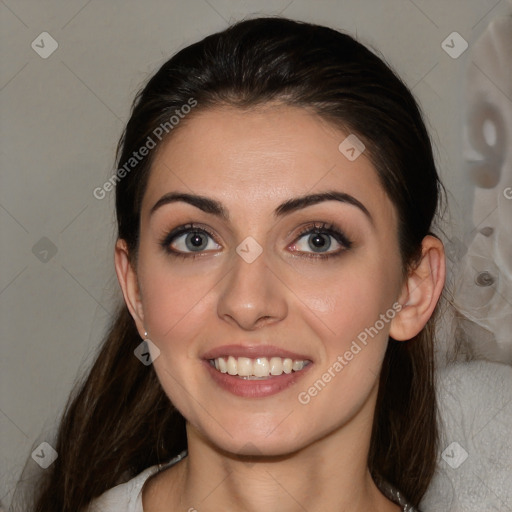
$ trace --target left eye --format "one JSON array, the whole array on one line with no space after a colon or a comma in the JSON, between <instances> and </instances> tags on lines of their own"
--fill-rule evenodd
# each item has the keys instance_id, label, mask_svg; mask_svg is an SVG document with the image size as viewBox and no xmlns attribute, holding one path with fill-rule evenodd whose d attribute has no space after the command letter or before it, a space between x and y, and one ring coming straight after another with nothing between
<instances>
[{"instance_id":1,"label":"left eye","mask_svg":"<svg viewBox=\"0 0 512 512\"><path fill-rule=\"evenodd\" d=\"M320 256L328 252L328 255L338 254L351 247L351 243L342 233L337 230L330 228L315 227L304 232L299 236L298 241L293 244L293 248L301 252L311 252Z\"/></svg>"},{"instance_id":2,"label":"left eye","mask_svg":"<svg viewBox=\"0 0 512 512\"><path fill-rule=\"evenodd\" d=\"M308 252L310 249L314 252L322 253L328 251L333 243L334 236L327 233L314 232L307 234L301 235L299 242L294 244L297 249L302 252ZM334 243L342 247L335 239Z\"/></svg>"}]
</instances>

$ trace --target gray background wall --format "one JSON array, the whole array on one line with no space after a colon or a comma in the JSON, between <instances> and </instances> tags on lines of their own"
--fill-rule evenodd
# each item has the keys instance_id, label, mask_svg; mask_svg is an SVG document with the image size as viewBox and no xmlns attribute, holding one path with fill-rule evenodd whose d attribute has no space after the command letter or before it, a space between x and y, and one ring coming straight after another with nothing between
<instances>
[{"instance_id":1,"label":"gray background wall","mask_svg":"<svg viewBox=\"0 0 512 512\"><path fill-rule=\"evenodd\" d=\"M112 191L103 201L93 197L94 188L102 185L114 170L114 151L133 98L140 86L173 52L247 15L276 14L329 25L347 31L382 52L413 90L425 110L435 144L442 177L450 193L451 231L461 238L471 229L470 218L472 187L464 173L461 155L462 89L469 51L454 59L445 52L440 43L455 30L471 45L493 17L511 12L506 0L337 0L308 1L304 0L245 1L215 0L166 1L76 0L66 1L4 0L0 2L2 53L0 84L2 96L0 231L2 237L0 287L0 326L2 343L0 409L0 502L9 504L15 484L33 448L53 435L56 420L78 375L89 365L120 295L113 267L114 220ZM46 32L58 43L58 48L48 56L53 44Z\"/></svg>"}]
</instances>

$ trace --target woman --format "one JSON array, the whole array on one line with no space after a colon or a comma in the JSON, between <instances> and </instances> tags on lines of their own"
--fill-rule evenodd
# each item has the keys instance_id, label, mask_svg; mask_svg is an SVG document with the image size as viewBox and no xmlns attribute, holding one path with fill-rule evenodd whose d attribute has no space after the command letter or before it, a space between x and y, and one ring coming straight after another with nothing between
<instances>
[{"instance_id":1,"label":"woman","mask_svg":"<svg viewBox=\"0 0 512 512\"><path fill-rule=\"evenodd\" d=\"M443 245L431 232L441 188L429 139L418 106L405 86L380 59L350 37L328 28L277 18L262 18L242 22L188 47L167 61L139 94L119 147L118 172L114 175L118 232L114 263L125 301L85 382L67 406L55 446L59 456L47 472L34 510L228 511L416 510L434 471L437 446L436 406L433 382L433 317L445 277Z\"/></svg>"}]
</instances>

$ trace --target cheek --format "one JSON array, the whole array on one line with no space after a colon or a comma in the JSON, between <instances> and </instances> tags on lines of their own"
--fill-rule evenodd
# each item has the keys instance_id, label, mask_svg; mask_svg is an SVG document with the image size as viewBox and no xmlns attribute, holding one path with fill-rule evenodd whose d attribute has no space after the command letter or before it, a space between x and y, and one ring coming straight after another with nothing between
<instances>
[{"instance_id":1,"label":"cheek","mask_svg":"<svg viewBox=\"0 0 512 512\"><path fill-rule=\"evenodd\" d=\"M312 323L317 325L316 333L329 340L329 346L341 350L361 333L374 326L377 321L377 329L384 332L382 338L386 338L389 322L386 316L384 325L378 320L390 310L393 315L392 306L398 295L400 280L400 268L397 261L385 261L381 258L359 258L354 257L337 266L333 266L328 270L316 271L310 275L303 274L300 279L295 279L294 290L304 306L303 311L310 310L313 315L305 315Z\"/></svg>"},{"instance_id":2,"label":"cheek","mask_svg":"<svg viewBox=\"0 0 512 512\"><path fill-rule=\"evenodd\" d=\"M200 319L212 311L212 302L216 284L219 280L218 273L202 271L202 266L179 262L175 264L171 261L163 261L161 257L150 256L141 260L139 273L141 286L145 325L151 337L161 350L166 350L170 344L175 351L180 349L179 345L186 345L187 340L195 336L195 332L200 329L201 325ZM194 272L189 271L193 266Z\"/></svg>"},{"instance_id":3,"label":"cheek","mask_svg":"<svg viewBox=\"0 0 512 512\"><path fill-rule=\"evenodd\" d=\"M198 274L194 276L175 270L183 268L183 264L173 267L167 263L148 260L140 274L143 297L145 324L152 342L156 344L161 353L155 360L153 365L161 385L173 405L193 424L198 423L198 415L194 405L197 402L189 397L201 397L193 377L203 371L201 361L197 357L197 342L203 335L214 304L215 279L211 276Z\"/></svg>"},{"instance_id":4,"label":"cheek","mask_svg":"<svg viewBox=\"0 0 512 512\"><path fill-rule=\"evenodd\" d=\"M400 288L401 272L399 259L395 257L386 258L382 254L378 256L354 258L327 274L317 273L315 279L303 280L303 286L297 292L305 304L304 313L309 309L315 314L303 314L315 337L320 337L322 349L315 372L300 388L298 398L301 405L312 402L317 410L329 410L336 405L340 415L348 417L360 407L378 381L378 377L387 346L390 323L396 314L393 308Z\"/></svg>"}]
</instances>

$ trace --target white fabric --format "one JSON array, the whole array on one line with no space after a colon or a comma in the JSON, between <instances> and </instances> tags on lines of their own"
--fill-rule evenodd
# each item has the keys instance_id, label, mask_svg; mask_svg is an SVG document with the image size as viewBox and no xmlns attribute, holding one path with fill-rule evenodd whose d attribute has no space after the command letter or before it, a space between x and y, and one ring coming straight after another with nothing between
<instances>
[{"instance_id":1,"label":"white fabric","mask_svg":"<svg viewBox=\"0 0 512 512\"><path fill-rule=\"evenodd\" d=\"M89 505L85 512L143 512L141 491L144 484L149 477L158 471L158 464L145 470L129 481L123 484L117 486L107 491Z\"/></svg>"},{"instance_id":2,"label":"white fabric","mask_svg":"<svg viewBox=\"0 0 512 512\"><path fill-rule=\"evenodd\" d=\"M127 482L114 487L103 494L92 502L84 512L143 512L142 495L142 488L147 479L161 469L170 467L180 461L187 454L186 449L163 466L155 465L148 468Z\"/></svg>"},{"instance_id":3,"label":"white fabric","mask_svg":"<svg viewBox=\"0 0 512 512\"><path fill-rule=\"evenodd\" d=\"M503 511L512 509L512 366L484 361L474 361L469 363L459 363L447 367L439 373L437 386L441 423L441 445L436 474L420 506L421 512L464 512ZM455 463L462 461L463 449L468 456L457 468Z\"/></svg>"}]
</instances>

